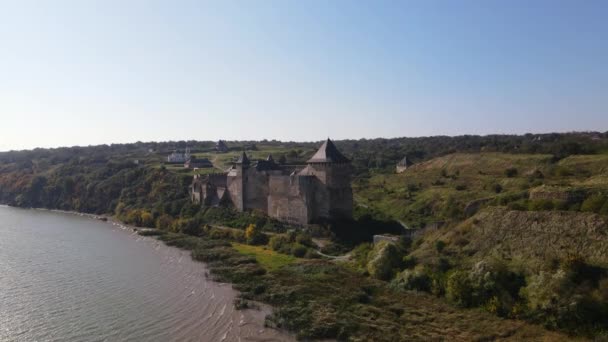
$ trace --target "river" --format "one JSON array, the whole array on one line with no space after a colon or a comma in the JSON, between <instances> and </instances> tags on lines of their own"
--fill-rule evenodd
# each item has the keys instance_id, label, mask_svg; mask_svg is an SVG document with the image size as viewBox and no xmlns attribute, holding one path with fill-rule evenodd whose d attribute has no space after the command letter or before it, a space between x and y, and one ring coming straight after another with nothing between
<instances>
[{"instance_id":1,"label":"river","mask_svg":"<svg viewBox=\"0 0 608 342\"><path fill-rule=\"evenodd\" d=\"M264 327L264 318L269 310L234 310L233 300L237 294L229 284L217 283L207 279L205 265L191 260L189 252L166 246L153 238L140 236L121 226L79 215L38 210L29 210L0 206L0 341L204 341L292 341L292 336Z\"/></svg>"}]
</instances>

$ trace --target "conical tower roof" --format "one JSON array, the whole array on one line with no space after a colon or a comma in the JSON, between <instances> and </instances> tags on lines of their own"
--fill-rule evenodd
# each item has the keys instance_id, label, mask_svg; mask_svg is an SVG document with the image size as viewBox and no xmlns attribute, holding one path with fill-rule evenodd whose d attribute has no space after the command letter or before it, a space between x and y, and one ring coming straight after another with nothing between
<instances>
[{"instance_id":1,"label":"conical tower roof","mask_svg":"<svg viewBox=\"0 0 608 342\"><path fill-rule=\"evenodd\" d=\"M238 164L242 164L246 165L250 164L250 161L245 152L243 151L241 156L240 156L236 162Z\"/></svg>"},{"instance_id":2,"label":"conical tower roof","mask_svg":"<svg viewBox=\"0 0 608 342\"><path fill-rule=\"evenodd\" d=\"M335 146L332 141L328 138L313 156L306 162L311 163L346 163L350 162Z\"/></svg>"}]
</instances>

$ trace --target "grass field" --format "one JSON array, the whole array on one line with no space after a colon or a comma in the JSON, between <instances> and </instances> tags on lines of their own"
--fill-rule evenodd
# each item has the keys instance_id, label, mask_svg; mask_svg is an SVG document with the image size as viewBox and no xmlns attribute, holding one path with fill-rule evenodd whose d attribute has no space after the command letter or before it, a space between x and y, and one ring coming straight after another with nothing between
<instances>
[{"instance_id":1,"label":"grass field","mask_svg":"<svg viewBox=\"0 0 608 342\"><path fill-rule=\"evenodd\" d=\"M265 246L255 246L237 243L232 243L232 247L240 253L246 255L255 257L256 261L264 268L269 271L273 271L278 269L286 265L291 264L297 261L297 258L292 256L279 253L272 250Z\"/></svg>"}]
</instances>

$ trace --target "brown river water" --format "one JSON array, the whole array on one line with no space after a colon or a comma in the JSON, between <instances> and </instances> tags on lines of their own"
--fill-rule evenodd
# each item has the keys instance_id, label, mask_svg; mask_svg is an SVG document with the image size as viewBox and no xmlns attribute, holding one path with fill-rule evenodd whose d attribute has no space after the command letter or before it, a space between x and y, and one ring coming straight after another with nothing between
<instances>
[{"instance_id":1,"label":"brown river water","mask_svg":"<svg viewBox=\"0 0 608 342\"><path fill-rule=\"evenodd\" d=\"M189 252L166 246L153 238L140 236L119 224L99 221L86 216L37 210L27 210L0 206L0 341L30 342L35 341L284 341L294 341L293 337L285 333L264 327L264 318L270 309L252 310L236 310L232 302L237 294L230 284L217 283L207 279L205 265L191 260Z\"/></svg>"}]
</instances>

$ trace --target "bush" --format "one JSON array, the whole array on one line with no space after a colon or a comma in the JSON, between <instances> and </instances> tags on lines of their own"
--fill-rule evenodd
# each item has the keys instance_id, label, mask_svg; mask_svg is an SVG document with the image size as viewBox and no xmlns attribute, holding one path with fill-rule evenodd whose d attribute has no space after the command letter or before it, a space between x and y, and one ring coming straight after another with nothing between
<instances>
[{"instance_id":1,"label":"bush","mask_svg":"<svg viewBox=\"0 0 608 342\"><path fill-rule=\"evenodd\" d=\"M412 256L404 256L402 260L402 264L403 268L408 269L414 268L417 264L418 261L417 261L416 257Z\"/></svg>"},{"instance_id":2,"label":"bush","mask_svg":"<svg viewBox=\"0 0 608 342\"><path fill-rule=\"evenodd\" d=\"M516 176L518 174L518 170L516 168L512 167L508 168L507 168L504 173L506 177L507 177L511 178Z\"/></svg>"},{"instance_id":3,"label":"bush","mask_svg":"<svg viewBox=\"0 0 608 342\"><path fill-rule=\"evenodd\" d=\"M449 275L447 279L446 290L446 296L450 301L459 306L464 307L470 307L472 303L472 295L473 289L471 285L471 282L466 271L454 271Z\"/></svg>"},{"instance_id":4,"label":"bush","mask_svg":"<svg viewBox=\"0 0 608 342\"><path fill-rule=\"evenodd\" d=\"M401 253L395 245L391 243L383 241L375 245L369 255L369 261L367 264L367 270L372 277L383 280L387 280L391 278L394 269L400 265L402 257Z\"/></svg>"},{"instance_id":5,"label":"bush","mask_svg":"<svg viewBox=\"0 0 608 342\"><path fill-rule=\"evenodd\" d=\"M273 251L280 251L283 247L284 246L289 244L288 238L286 236L277 234L272 236L269 241L269 245Z\"/></svg>"},{"instance_id":6,"label":"bush","mask_svg":"<svg viewBox=\"0 0 608 342\"><path fill-rule=\"evenodd\" d=\"M599 213L603 206L606 201L605 197L601 195L597 194L596 194L587 198L581 205L581 211Z\"/></svg>"},{"instance_id":7,"label":"bush","mask_svg":"<svg viewBox=\"0 0 608 342\"><path fill-rule=\"evenodd\" d=\"M268 238L266 234L262 233L260 229L254 224L248 224L250 225L246 228L245 235L246 240L247 244L254 245L260 245L265 244L268 242Z\"/></svg>"},{"instance_id":8,"label":"bush","mask_svg":"<svg viewBox=\"0 0 608 342\"><path fill-rule=\"evenodd\" d=\"M300 258L304 257L308 249L304 245L297 243L293 245L291 249L291 254L295 256Z\"/></svg>"},{"instance_id":9,"label":"bush","mask_svg":"<svg viewBox=\"0 0 608 342\"><path fill-rule=\"evenodd\" d=\"M553 201L546 199L537 199L539 200L535 200L529 201L529 210L532 211L552 210L554 208L554 204Z\"/></svg>"},{"instance_id":10,"label":"bush","mask_svg":"<svg viewBox=\"0 0 608 342\"><path fill-rule=\"evenodd\" d=\"M315 245L313 242L311 237L310 234L309 234L305 232L301 232L301 233L296 234L295 241L296 242L302 245L310 247L314 247Z\"/></svg>"},{"instance_id":11,"label":"bush","mask_svg":"<svg viewBox=\"0 0 608 342\"><path fill-rule=\"evenodd\" d=\"M178 233L183 233L189 235L196 236L200 236L202 231L200 225L198 221L194 219L178 219L173 222L171 228L172 231Z\"/></svg>"},{"instance_id":12,"label":"bush","mask_svg":"<svg viewBox=\"0 0 608 342\"><path fill-rule=\"evenodd\" d=\"M441 240L437 240L435 243L435 247L438 253L442 253L442 252L445 248L446 247L446 243L445 242Z\"/></svg>"},{"instance_id":13,"label":"bush","mask_svg":"<svg viewBox=\"0 0 608 342\"><path fill-rule=\"evenodd\" d=\"M366 268L368 262L369 256L373 248L372 244L370 243L363 243L355 247L351 253L352 258L357 266L361 267L362 268Z\"/></svg>"},{"instance_id":14,"label":"bush","mask_svg":"<svg viewBox=\"0 0 608 342\"><path fill-rule=\"evenodd\" d=\"M507 207L509 210L526 211L528 210L528 207L526 202L524 201L518 201L514 202L508 203Z\"/></svg>"},{"instance_id":15,"label":"bush","mask_svg":"<svg viewBox=\"0 0 608 342\"><path fill-rule=\"evenodd\" d=\"M171 226L173 222L173 218L166 214L162 214L156 221L156 228L159 229L167 230L171 229Z\"/></svg>"},{"instance_id":16,"label":"bush","mask_svg":"<svg viewBox=\"0 0 608 342\"><path fill-rule=\"evenodd\" d=\"M455 189L458 191L463 191L467 189L466 185L462 184L457 184L459 185L456 185Z\"/></svg>"},{"instance_id":17,"label":"bush","mask_svg":"<svg viewBox=\"0 0 608 342\"><path fill-rule=\"evenodd\" d=\"M608 215L608 200L606 200L606 201L600 210L599 213L603 215Z\"/></svg>"},{"instance_id":18,"label":"bush","mask_svg":"<svg viewBox=\"0 0 608 342\"><path fill-rule=\"evenodd\" d=\"M501 193L503 191L503 187L500 184L496 183L494 184L493 184L491 188L492 188L492 190L496 193Z\"/></svg>"},{"instance_id":19,"label":"bush","mask_svg":"<svg viewBox=\"0 0 608 342\"><path fill-rule=\"evenodd\" d=\"M417 268L413 270L405 270L397 275L391 282L390 285L392 288L402 290L414 290L419 291L430 292L432 283L431 277L421 268Z\"/></svg>"}]
</instances>

